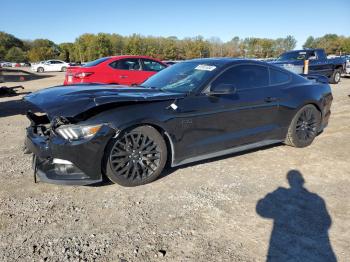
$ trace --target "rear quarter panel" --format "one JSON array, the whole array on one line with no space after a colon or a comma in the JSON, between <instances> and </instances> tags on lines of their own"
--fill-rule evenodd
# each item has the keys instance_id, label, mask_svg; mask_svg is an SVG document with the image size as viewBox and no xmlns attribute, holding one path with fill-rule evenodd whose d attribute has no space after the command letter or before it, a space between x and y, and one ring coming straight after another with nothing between
<instances>
[{"instance_id":1,"label":"rear quarter panel","mask_svg":"<svg viewBox=\"0 0 350 262\"><path fill-rule=\"evenodd\" d=\"M307 81L304 83L293 84L287 87L282 90L285 94L283 98L280 103L280 119L282 126L286 129L288 128L294 116L298 111L300 109L307 104L311 104L315 105L322 114L322 118L327 114L330 109L330 105L332 98L331 89L329 84L323 84L312 81Z\"/></svg>"}]
</instances>

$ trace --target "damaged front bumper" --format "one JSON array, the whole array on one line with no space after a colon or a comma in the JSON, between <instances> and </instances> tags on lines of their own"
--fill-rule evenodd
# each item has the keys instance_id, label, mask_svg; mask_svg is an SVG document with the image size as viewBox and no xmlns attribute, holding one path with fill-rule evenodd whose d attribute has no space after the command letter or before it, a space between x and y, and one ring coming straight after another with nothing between
<instances>
[{"instance_id":1,"label":"damaged front bumper","mask_svg":"<svg viewBox=\"0 0 350 262\"><path fill-rule=\"evenodd\" d=\"M51 131L49 136L37 131L39 127L33 125L27 128L27 133L25 143L27 150L33 153L33 163L34 175L44 182L59 184L76 185L85 185L97 183L102 181L102 170L104 151L108 142L116 133L114 129L105 124L94 137L77 141L68 141Z\"/></svg>"}]
</instances>

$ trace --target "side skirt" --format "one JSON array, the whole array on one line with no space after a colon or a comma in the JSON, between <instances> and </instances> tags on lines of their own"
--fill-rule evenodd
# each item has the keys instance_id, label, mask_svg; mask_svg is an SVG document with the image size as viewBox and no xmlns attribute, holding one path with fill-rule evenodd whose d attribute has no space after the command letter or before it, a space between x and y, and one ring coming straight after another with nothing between
<instances>
[{"instance_id":1,"label":"side skirt","mask_svg":"<svg viewBox=\"0 0 350 262\"><path fill-rule=\"evenodd\" d=\"M174 163L174 158L171 165L173 167L186 164L203 160L217 157L225 155L244 151L269 145L270 145L278 143L283 142L283 140L272 139L274 140L266 140L254 143L236 147L219 151L212 153L206 154L185 159L177 163Z\"/></svg>"}]
</instances>

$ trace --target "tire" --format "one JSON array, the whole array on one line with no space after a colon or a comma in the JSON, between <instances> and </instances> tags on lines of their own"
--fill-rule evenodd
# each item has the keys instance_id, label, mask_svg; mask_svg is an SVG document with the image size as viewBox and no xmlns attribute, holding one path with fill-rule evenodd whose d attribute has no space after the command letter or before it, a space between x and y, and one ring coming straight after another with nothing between
<instances>
[{"instance_id":1,"label":"tire","mask_svg":"<svg viewBox=\"0 0 350 262\"><path fill-rule=\"evenodd\" d=\"M333 84L338 84L340 82L341 76L341 69L335 69L331 77L329 82Z\"/></svg>"},{"instance_id":2,"label":"tire","mask_svg":"<svg viewBox=\"0 0 350 262\"><path fill-rule=\"evenodd\" d=\"M309 104L310 105L306 105L299 110L293 118L289 127L286 139L285 144L295 147L300 148L305 147L310 145L318 134L321 121L321 114L319 110L313 105Z\"/></svg>"},{"instance_id":3,"label":"tire","mask_svg":"<svg viewBox=\"0 0 350 262\"><path fill-rule=\"evenodd\" d=\"M123 186L129 187L141 185L152 182L160 175L164 168L167 160L167 149L165 141L159 132L154 128L150 126L140 126L129 130L119 135L116 139L112 139L107 147L105 158L105 172L107 177L113 182Z\"/></svg>"},{"instance_id":4,"label":"tire","mask_svg":"<svg viewBox=\"0 0 350 262\"><path fill-rule=\"evenodd\" d=\"M66 67L62 67L61 70L62 72L66 72L67 68Z\"/></svg>"},{"instance_id":5,"label":"tire","mask_svg":"<svg viewBox=\"0 0 350 262\"><path fill-rule=\"evenodd\" d=\"M44 72L44 68L43 67L39 67L37 70L37 72L42 73Z\"/></svg>"}]
</instances>

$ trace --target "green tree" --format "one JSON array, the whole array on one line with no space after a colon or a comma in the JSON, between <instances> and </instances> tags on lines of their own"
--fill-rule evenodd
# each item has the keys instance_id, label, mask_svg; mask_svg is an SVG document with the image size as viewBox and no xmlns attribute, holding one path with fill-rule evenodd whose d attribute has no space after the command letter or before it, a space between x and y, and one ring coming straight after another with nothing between
<instances>
[{"instance_id":1,"label":"green tree","mask_svg":"<svg viewBox=\"0 0 350 262\"><path fill-rule=\"evenodd\" d=\"M74 61L73 56L74 51L74 47L73 43L62 43L58 45L58 48L60 53L58 57L60 59L67 62L71 62Z\"/></svg>"},{"instance_id":2,"label":"green tree","mask_svg":"<svg viewBox=\"0 0 350 262\"><path fill-rule=\"evenodd\" d=\"M99 35L94 36L91 43L89 43L91 50L92 58L91 56L90 60L95 60L95 59L103 57L112 55L112 43L110 39L108 34L102 33L97 34Z\"/></svg>"},{"instance_id":3,"label":"green tree","mask_svg":"<svg viewBox=\"0 0 350 262\"><path fill-rule=\"evenodd\" d=\"M144 53L143 40L141 36L137 34L134 34L128 38L126 42L126 45L125 50L126 54L136 55L140 55Z\"/></svg>"},{"instance_id":4,"label":"green tree","mask_svg":"<svg viewBox=\"0 0 350 262\"><path fill-rule=\"evenodd\" d=\"M3 60L5 56L10 48L15 47L23 48L23 43L21 40L10 34L0 31L0 60Z\"/></svg>"},{"instance_id":5,"label":"green tree","mask_svg":"<svg viewBox=\"0 0 350 262\"><path fill-rule=\"evenodd\" d=\"M212 37L208 39L209 49L210 47L210 52L211 56L216 57L223 57L224 55L224 45L222 41L219 37Z\"/></svg>"},{"instance_id":6,"label":"green tree","mask_svg":"<svg viewBox=\"0 0 350 262\"><path fill-rule=\"evenodd\" d=\"M235 36L229 41L224 44L224 55L227 56L232 57L236 57L245 56L246 49L244 44L242 40L237 36Z\"/></svg>"},{"instance_id":7,"label":"green tree","mask_svg":"<svg viewBox=\"0 0 350 262\"><path fill-rule=\"evenodd\" d=\"M74 44L74 56L76 61L84 62L89 61L96 59L96 56L95 51L93 45L94 40L96 36L93 34L83 34L77 38Z\"/></svg>"},{"instance_id":8,"label":"green tree","mask_svg":"<svg viewBox=\"0 0 350 262\"><path fill-rule=\"evenodd\" d=\"M315 46L315 41L314 37L310 36L309 36L303 46L303 48L314 48Z\"/></svg>"},{"instance_id":9,"label":"green tree","mask_svg":"<svg viewBox=\"0 0 350 262\"><path fill-rule=\"evenodd\" d=\"M171 37L167 37L169 38L163 39L163 58L166 59L172 60L177 59L179 59L179 51L180 51L177 46L177 44L178 40Z\"/></svg>"},{"instance_id":10,"label":"green tree","mask_svg":"<svg viewBox=\"0 0 350 262\"><path fill-rule=\"evenodd\" d=\"M284 45L285 51L289 51L294 49L296 46L297 41L296 40L293 36L289 35L284 39Z\"/></svg>"},{"instance_id":11,"label":"green tree","mask_svg":"<svg viewBox=\"0 0 350 262\"><path fill-rule=\"evenodd\" d=\"M15 47L10 48L7 53L5 57L5 60L18 63L27 61L26 54L21 48L17 47L13 46Z\"/></svg>"},{"instance_id":12,"label":"green tree","mask_svg":"<svg viewBox=\"0 0 350 262\"><path fill-rule=\"evenodd\" d=\"M59 55L59 50L57 45L53 42L47 39L37 39L33 41L32 46L28 53L28 57L31 62L33 62L50 59L55 58Z\"/></svg>"},{"instance_id":13,"label":"green tree","mask_svg":"<svg viewBox=\"0 0 350 262\"><path fill-rule=\"evenodd\" d=\"M122 36L118 34L112 34L107 36L109 37L112 47L112 54L115 55L122 55L124 51L125 47L125 38Z\"/></svg>"}]
</instances>

